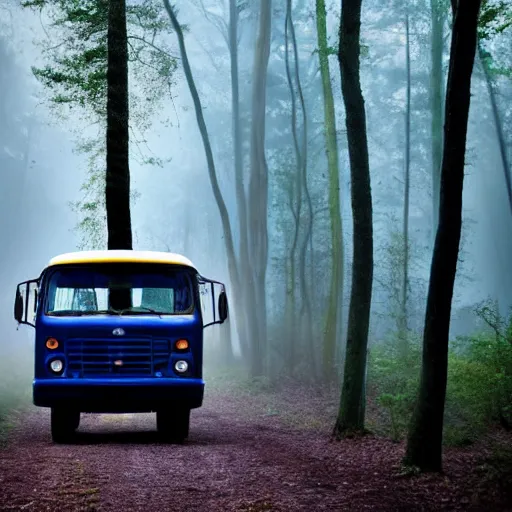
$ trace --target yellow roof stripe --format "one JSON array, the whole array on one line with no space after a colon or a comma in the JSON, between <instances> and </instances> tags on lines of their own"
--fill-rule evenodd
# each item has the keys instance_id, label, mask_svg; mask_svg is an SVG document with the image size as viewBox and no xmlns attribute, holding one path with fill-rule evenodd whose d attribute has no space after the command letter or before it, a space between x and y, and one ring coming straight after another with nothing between
<instances>
[{"instance_id":1,"label":"yellow roof stripe","mask_svg":"<svg viewBox=\"0 0 512 512\"><path fill-rule=\"evenodd\" d=\"M101 250L97 251L89 251L73 252L59 255L51 259L48 266L83 263L153 263L158 264L181 265L187 266L195 269L194 264L187 258L179 254L166 252L148 251L124 250Z\"/></svg>"}]
</instances>

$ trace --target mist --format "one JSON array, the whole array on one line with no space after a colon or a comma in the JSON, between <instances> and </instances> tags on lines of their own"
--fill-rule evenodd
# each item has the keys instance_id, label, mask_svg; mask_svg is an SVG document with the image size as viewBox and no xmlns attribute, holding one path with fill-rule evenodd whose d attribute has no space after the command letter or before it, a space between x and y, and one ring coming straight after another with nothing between
<instances>
[{"instance_id":1,"label":"mist","mask_svg":"<svg viewBox=\"0 0 512 512\"><path fill-rule=\"evenodd\" d=\"M358 12L359 1L223 0L128 0L121 2L86 0L72 5L65 0L0 0L0 235L3 263L0 269L0 318L5 332L0 341L0 442L10 439L0 474L5 500L21 508L51 503L29 489L46 490L45 459L52 462L52 495L61 496L60 473L86 491L65 496L71 506L97 505L127 509L141 495L156 510L182 492L184 508L198 510L281 510L348 509L442 508L454 503L492 506L511 495L494 482L512 478L512 464L488 461L510 444L512 381L512 238L512 202L509 188L512 157L512 12L507 2L426 0L393 1L363 0L357 61L366 123L368 166L355 163L350 94L346 89L350 51L342 21ZM203 362L193 379L205 382L204 404L194 405L188 442L188 405L181 409L184 447L167 446L152 436L154 418L148 414L111 415L78 413L76 445L53 447L41 422L51 423L51 438L56 441L53 414L32 407L31 385L34 378L34 329L13 319L16 284L39 276L53 256L68 252L110 248L112 219L106 192L113 165L106 163L112 115L111 22L104 19L116 6L126 17L128 62L129 154L130 210L133 249L179 253L190 259L201 276L225 283L229 306L228 321L204 329ZM457 130L443 119L451 111L449 75L456 53L450 42L464 16L479 3L475 16L477 45L472 74L465 155L461 234L448 335L434 333L428 312L443 215L443 187L458 171L442 165L458 149L442 145ZM421 413L436 401L439 432L429 451L444 450L447 480L397 480L397 472L441 471L441 462L410 465L407 458L416 435L435 414ZM361 192L369 167L370 178L373 256L370 302L351 308L364 294L365 277L353 260L362 241ZM209 292L201 295L203 324L211 323L218 311L219 286L213 301ZM151 377L183 378L171 369L172 341L164 340L170 351L156 374L151 351ZM159 435L171 420L160 402L155 410ZM34 468L22 469L28 447L42 454ZM424 398L436 387L424 384L437 373L438 400ZM369 303L369 333L362 335ZM437 341L440 357L427 356ZM357 150L365 150L363 132ZM19 437L8 435L14 425Z\"/></svg>"},{"instance_id":2,"label":"mist","mask_svg":"<svg viewBox=\"0 0 512 512\"><path fill-rule=\"evenodd\" d=\"M229 217L239 282L234 282L225 232L208 173L207 159L176 35L171 29L155 37L152 45L168 59L164 74L143 53L129 60L131 213L134 249L177 252L191 259L201 274L226 283L230 307L230 321L205 332L205 374L214 376L235 366L245 378L264 377L275 384L283 377L327 387L333 404L342 380L352 275L353 229L350 168L340 70L337 55L340 1L326 1L326 24L338 154L343 286L334 305L329 303L333 272L329 162L326 151L324 96L320 67L315 6L311 2L293 1L287 29L287 2L272 2L269 55L264 102L254 92L261 49L260 2L238 2L238 72L242 169L250 221L246 234L240 229L234 142L228 0L193 0L178 3L175 11L184 31L186 49L211 144L217 177ZM52 26L52 11L20 7L20 2L4 0L0 4L0 170L2 174L0 239L4 249L1 271L1 316L5 334L0 344L0 391L12 387L13 377L19 390L29 389L33 373L33 329L17 325L12 316L16 283L38 276L52 256L77 250L107 248L107 236L104 192L105 128L100 106L53 100L57 94L34 69L54 65L60 43L71 33L69 26ZM360 69L366 116L373 211L374 271L369 340L370 351L396 338L400 327L404 192L406 91L407 86L405 12L400 2L383 3L370 0L363 2ZM505 178L496 127L482 65L477 55L474 64L465 169L462 239L451 315L450 338L453 342L489 328L474 311L486 301L496 301L498 313L508 318L512 304L512 274L507 266L512 249L512 218ZM411 95L409 248L406 326L411 340L419 340L423 331L435 233L431 138L431 3L417 0L410 2ZM512 158L512 83L508 74L497 74L493 80L510 162ZM485 43L496 69L511 69L510 28ZM264 112L264 164L259 167L252 151L255 134L254 111ZM442 64L443 106L450 54L448 14L445 16ZM327 348L327 320L329 305L338 310L333 347ZM258 199L268 205L263 215L255 215ZM241 240L249 239L248 258L243 258ZM268 241L268 256L261 255L260 239ZM251 196L251 178L260 190ZM294 28L297 46L293 46L290 27ZM262 372L253 363L259 356Z\"/></svg>"},{"instance_id":3,"label":"mist","mask_svg":"<svg viewBox=\"0 0 512 512\"><path fill-rule=\"evenodd\" d=\"M1 273L4 322L13 336L27 336L22 345L30 343L31 335L26 327L16 334L11 314L14 285L23 279L37 276L51 256L78 248L94 248L99 242L76 227L81 218L69 205L84 198L82 186L87 179L88 155L76 152L79 134L89 132L100 137L80 113L67 112L67 119L58 118L48 99L48 91L34 78L30 66L46 64L43 44L46 34L58 35L45 18L12 2L2 8L2 53L4 113L0 128L7 136L2 157L4 221L1 232L5 262ZM161 102L143 137L132 137L132 213L135 247L186 253L202 272L229 282L225 248L217 210L206 171L206 164L191 98L183 72L178 63L169 93ZM362 38L369 49L361 61L362 80L367 102L370 163L374 201L375 251L383 263L376 270L372 309L371 337L376 341L389 329L390 264L387 257L391 234L399 231L403 177L405 57L403 21L372 2L365 2ZM511 274L505 270L509 247L510 218L490 106L477 62L468 141L468 164L464 195L464 246L458 273L452 328L454 335L469 333L473 326L457 318L486 298L497 299L503 312L511 305ZM234 187L229 74L230 65L227 39L228 2L196 2L179 9L179 22L186 26L186 46L214 152L221 188L234 226L237 215ZM266 146L269 169L269 254L266 286L270 324L283 334L278 324L284 309L284 232L290 227L289 210L283 209L283 186L278 167L293 165L289 92L286 80L283 39L285 6L276 3L273 9L271 54L268 68ZM432 229L429 216L430 186L427 128L428 46L428 10L418 3L412 25L412 104L413 148L411 162L411 245L412 325L421 330L429 271ZM313 11L306 4L294 7L300 70L309 124L309 148L308 181L317 214L314 219L312 268L317 283L329 281L326 160L321 133L322 106ZM250 117L251 74L256 27L254 11L246 8L240 19L239 35L241 116L244 121ZM352 233L347 148L343 136L339 136L340 193L346 255L342 318L346 318L349 293ZM330 60L337 126L343 132L343 107L337 62ZM327 5L327 33L335 34L340 12L336 1ZM326 287L318 286L310 291L316 301L326 301ZM500 82L502 103L512 93L509 82ZM161 160L161 167L141 162L140 155ZM173 33L166 37L174 56L179 55ZM130 87L140 91L146 86L131 75ZM315 332L321 329L320 308L313 315ZM244 161L248 165L247 125L245 121ZM231 323L235 352L240 353L233 322ZM344 325L340 325L339 345L342 341ZM1 348L5 352L13 347L4 343Z\"/></svg>"}]
</instances>

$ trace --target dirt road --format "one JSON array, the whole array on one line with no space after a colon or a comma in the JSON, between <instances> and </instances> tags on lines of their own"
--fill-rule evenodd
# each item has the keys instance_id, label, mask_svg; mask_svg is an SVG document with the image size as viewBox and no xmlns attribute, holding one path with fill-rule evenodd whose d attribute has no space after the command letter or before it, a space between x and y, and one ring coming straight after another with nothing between
<instances>
[{"instance_id":1,"label":"dirt road","mask_svg":"<svg viewBox=\"0 0 512 512\"><path fill-rule=\"evenodd\" d=\"M282 420L279 414L268 415L264 407L256 408L247 397L209 396L203 408L192 412L190 439L183 445L166 445L157 443L154 415L83 415L76 445L53 445L49 433L49 414L44 410L32 410L14 430L10 444L0 451L0 510L55 511L99 510L104 511L218 511L423 510L479 510L479 500L475 499L477 458L472 451L456 450L446 455L447 476L423 476L419 478L399 478L397 474L403 447L389 441L372 437L331 444L327 431L299 429Z\"/></svg>"}]
</instances>

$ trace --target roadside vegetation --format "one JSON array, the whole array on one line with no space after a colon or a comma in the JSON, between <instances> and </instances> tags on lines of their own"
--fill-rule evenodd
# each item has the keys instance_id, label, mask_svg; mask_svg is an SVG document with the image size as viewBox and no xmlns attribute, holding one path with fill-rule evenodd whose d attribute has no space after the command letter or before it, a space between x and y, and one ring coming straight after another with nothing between
<instances>
[{"instance_id":1,"label":"roadside vegetation","mask_svg":"<svg viewBox=\"0 0 512 512\"><path fill-rule=\"evenodd\" d=\"M447 446L468 446L497 430L512 432L512 314L507 318L500 316L494 303L489 300L476 308L475 314L481 326L472 336L458 337L450 343L447 392L443 443ZM313 381L308 374L291 378L285 376L248 378L245 369L234 366L223 368L216 363L208 364L215 359L214 349L205 346L207 393L221 393L251 399L258 413L279 416L285 422L296 427L329 431L337 412L339 394L336 386ZM421 363L421 339L419 335L408 334L408 351L404 354L399 352L396 334L390 334L388 338L370 346L366 390L367 402L368 430L375 435L387 437L397 442L404 440L409 426L418 388Z\"/></svg>"}]
</instances>

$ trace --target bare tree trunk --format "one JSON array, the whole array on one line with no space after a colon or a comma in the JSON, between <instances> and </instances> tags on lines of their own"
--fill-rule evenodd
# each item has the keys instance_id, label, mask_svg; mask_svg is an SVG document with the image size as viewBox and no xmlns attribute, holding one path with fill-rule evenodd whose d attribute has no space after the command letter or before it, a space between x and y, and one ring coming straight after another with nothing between
<instances>
[{"instance_id":1,"label":"bare tree trunk","mask_svg":"<svg viewBox=\"0 0 512 512\"><path fill-rule=\"evenodd\" d=\"M222 225L228 263L228 267L235 303L240 305L242 291L234 247L232 232L227 208L219 186L212 150L199 96L195 84L187 54L182 29L168 0L164 0L164 5L171 21L171 23L177 35L182 63L187 82L193 101L198 125L201 135L206 156L209 176L215 200L218 207ZM243 354L244 352L244 339L240 339Z\"/></svg>"},{"instance_id":2,"label":"bare tree trunk","mask_svg":"<svg viewBox=\"0 0 512 512\"><path fill-rule=\"evenodd\" d=\"M127 32L126 19L126 7L125 0L109 0L108 28L107 101L106 158L106 209L109 250L120 249L132 250L132 236L130 206L129 134L128 66ZM118 289L109 289L109 299L110 307L121 310L131 307L132 301L130 290Z\"/></svg>"},{"instance_id":3,"label":"bare tree trunk","mask_svg":"<svg viewBox=\"0 0 512 512\"><path fill-rule=\"evenodd\" d=\"M424 471L442 471L442 452L443 420L446 392L448 357L448 345L451 307L458 256L462 222L462 202L468 117L470 102L471 79L477 44L477 27L481 0L465 0L451 3L454 7L454 19L446 100L444 141L440 196L440 215L433 255L425 321L423 347L423 359L419 394L411 423L404 462L409 465L418 467Z\"/></svg>"},{"instance_id":4,"label":"bare tree trunk","mask_svg":"<svg viewBox=\"0 0 512 512\"><path fill-rule=\"evenodd\" d=\"M443 65L442 61L443 57L443 28L445 16L445 0L431 0L431 17L432 21L431 38L431 62L430 85L431 127L431 147L432 169L432 233L431 237L433 243L438 224L439 208L439 196L440 178L442 158L443 136Z\"/></svg>"},{"instance_id":5,"label":"bare tree trunk","mask_svg":"<svg viewBox=\"0 0 512 512\"><path fill-rule=\"evenodd\" d=\"M303 122L302 146L298 154L298 172L299 180L298 185L303 189L306 200L306 207L307 209L305 225L305 231L299 251L299 276L302 299L300 314L300 318L301 332L306 341L306 352L313 365L313 372L316 377L316 369L314 365L314 347L309 340L313 339L311 305L311 301L306 274L306 262L308 243L312 236L312 228L313 214L311 198L309 192L307 176L307 166L308 162L307 149L307 113L301 84L297 43L292 16L292 4L291 0L287 0L286 26L285 33L289 27L294 55L294 73L302 112ZM293 138L297 139L296 130ZM296 141L296 147L298 150L298 145Z\"/></svg>"},{"instance_id":6,"label":"bare tree trunk","mask_svg":"<svg viewBox=\"0 0 512 512\"><path fill-rule=\"evenodd\" d=\"M265 155L265 125L267 69L270 51L271 29L271 0L261 0L259 31L256 44L253 77L251 134L251 174L249 186L249 234L253 257L251 263L254 277L252 285L255 296L255 309L250 326L255 337L252 344L251 367L251 376L259 376L264 374L264 368L266 341L266 293L265 286L268 252L267 214L268 206L268 170Z\"/></svg>"},{"instance_id":7,"label":"bare tree trunk","mask_svg":"<svg viewBox=\"0 0 512 512\"><path fill-rule=\"evenodd\" d=\"M241 280L249 280L252 272L249 261L248 240L247 205L243 173L242 138L240 116L239 83L238 52L238 9L237 0L229 0L229 20L228 43L230 55L231 88L232 100L232 129L235 175L236 198L237 202L239 225L239 256L238 261ZM241 303L240 308L241 313L238 317L238 331L245 344L251 345L252 334L248 328L250 321L249 315L254 315L254 301L247 292L242 290L240 294Z\"/></svg>"},{"instance_id":8,"label":"bare tree trunk","mask_svg":"<svg viewBox=\"0 0 512 512\"><path fill-rule=\"evenodd\" d=\"M300 169L302 160L297 131L297 107L296 94L292 79L289 57L289 34L288 3L285 20L285 63L287 80L291 98L291 127L297 170L294 179L290 180L290 191L289 196L290 208L292 212L294 221L294 227L292 241L289 253L290 277L290 289L291 301L289 311L289 315L287 319L290 336L290 357L291 373L293 374L295 362L296 345L299 335L299 331L296 320L297 316L296 303L296 277L297 273L296 264L296 255L299 243L300 229L300 216L302 209L302 190Z\"/></svg>"},{"instance_id":9,"label":"bare tree trunk","mask_svg":"<svg viewBox=\"0 0 512 512\"><path fill-rule=\"evenodd\" d=\"M479 59L481 63L485 78L493 115L494 122L497 134L505 181L510 208L512 213L512 186L510 174L512 170L508 157L502 121L499 112L494 89L494 86L489 67L489 63L490 55L484 50L479 41L478 46L478 51Z\"/></svg>"},{"instance_id":10,"label":"bare tree trunk","mask_svg":"<svg viewBox=\"0 0 512 512\"><path fill-rule=\"evenodd\" d=\"M409 282L408 278L409 262L409 211L410 189L410 128L411 106L411 84L410 59L409 5L407 5L406 18L405 22L406 30L406 108L405 135L405 171L404 200L403 223L403 261L402 282L399 327L399 333L400 351L402 355L406 355L408 348L408 316L407 308L408 290Z\"/></svg>"},{"instance_id":11,"label":"bare tree trunk","mask_svg":"<svg viewBox=\"0 0 512 512\"><path fill-rule=\"evenodd\" d=\"M344 263L343 232L341 212L338 154L334 102L329 69L325 0L316 0L316 14L320 69L322 80L324 107L324 127L329 177L329 209L331 229L331 242L332 272L330 285L329 302L325 324L323 351L323 363L326 380L331 381L334 377L336 358L336 353L338 326L342 326L341 314L338 322L338 310L342 311L344 283Z\"/></svg>"},{"instance_id":12,"label":"bare tree trunk","mask_svg":"<svg viewBox=\"0 0 512 512\"><path fill-rule=\"evenodd\" d=\"M372 203L368 153L368 146L364 102L360 81L360 44L361 0L343 0L341 9L339 59L341 74L342 90L346 113L346 123L351 175L351 196L354 228L353 233L353 247L352 280L343 386L341 395L339 411L333 434L338 438L349 432L364 432L364 393L373 275L373 242Z\"/></svg>"},{"instance_id":13,"label":"bare tree trunk","mask_svg":"<svg viewBox=\"0 0 512 512\"><path fill-rule=\"evenodd\" d=\"M108 24L107 115L106 146L106 205L108 236L108 249L132 249L132 236L130 210L129 134L128 72L127 28L126 23L126 7L125 0L109 0Z\"/></svg>"}]
</instances>

